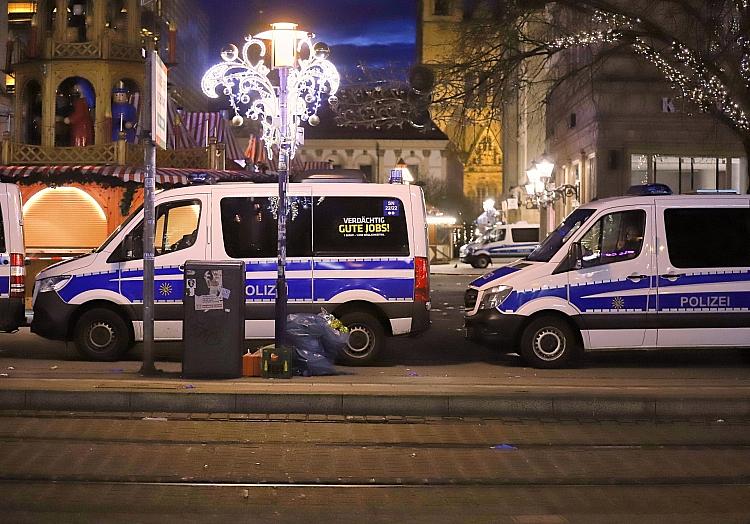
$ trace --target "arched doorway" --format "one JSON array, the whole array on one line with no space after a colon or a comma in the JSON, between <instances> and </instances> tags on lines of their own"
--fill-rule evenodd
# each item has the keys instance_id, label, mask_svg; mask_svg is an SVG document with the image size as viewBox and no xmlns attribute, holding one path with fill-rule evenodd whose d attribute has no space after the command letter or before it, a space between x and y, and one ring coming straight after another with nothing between
<instances>
[{"instance_id":1,"label":"arched doorway","mask_svg":"<svg viewBox=\"0 0 750 524\"><path fill-rule=\"evenodd\" d=\"M32 263L27 269L27 277L31 283L39 271L58 260L90 251L100 245L107 238L107 221L105 212L99 204L92 196L80 189L72 187L44 188L32 196L23 205L24 232L27 255ZM31 287L27 285L27 292L31 292Z\"/></svg>"},{"instance_id":2,"label":"arched doorway","mask_svg":"<svg viewBox=\"0 0 750 524\"><path fill-rule=\"evenodd\" d=\"M26 247L28 251L70 253L79 253L88 251L98 246L107 237L107 221L105 212L93 197L80 189L72 187L58 187L56 188L46 188L33 195L24 205L23 210Z\"/></svg>"}]
</instances>

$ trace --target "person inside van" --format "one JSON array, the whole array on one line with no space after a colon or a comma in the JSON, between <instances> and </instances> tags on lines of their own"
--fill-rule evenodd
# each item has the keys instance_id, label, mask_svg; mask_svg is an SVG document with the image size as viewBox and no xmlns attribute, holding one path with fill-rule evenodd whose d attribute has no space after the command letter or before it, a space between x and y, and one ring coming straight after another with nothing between
<instances>
[{"instance_id":1,"label":"person inside van","mask_svg":"<svg viewBox=\"0 0 750 524\"><path fill-rule=\"evenodd\" d=\"M618 255L624 259L634 258L640 251L643 240L643 232L638 230L638 228L634 225L630 224L625 226L624 230L617 244L617 249Z\"/></svg>"}]
</instances>

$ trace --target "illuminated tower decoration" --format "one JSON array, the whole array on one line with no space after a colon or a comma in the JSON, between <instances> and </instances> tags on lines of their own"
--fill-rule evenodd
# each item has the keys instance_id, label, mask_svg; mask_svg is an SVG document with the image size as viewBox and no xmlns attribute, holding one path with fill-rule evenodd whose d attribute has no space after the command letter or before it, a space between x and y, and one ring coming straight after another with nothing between
<instances>
[{"instance_id":1,"label":"illuminated tower decoration","mask_svg":"<svg viewBox=\"0 0 750 524\"><path fill-rule=\"evenodd\" d=\"M455 120L433 116L435 123L449 138L463 165L463 189L465 197L472 200L479 209L482 202L488 198L501 199L503 185L502 148L502 129L500 121L490 121L482 116L482 101L478 101L473 108L468 100L469 107L466 111L469 123L462 126L457 125ZM421 0L420 5L421 9L418 27L418 51L421 63L428 65L443 61L448 57L459 51L454 44L463 14L460 2L455 0ZM482 124L470 124L472 120Z\"/></svg>"},{"instance_id":2,"label":"illuminated tower decoration","mask_svg":"<svg viewBox=\"0 0 750 524\"><path fill-rule=\"evenodd\" d=\"M128 103L136 105L144 82L144 69L142 55L141 9L139 0L38 0L24 59L15 65L16 99L12 134L17 141L45 146L65 146L104 144L112 141L112 127L120 124L112 119L112 96L115 89L125 87L130 95ZM84 101L93 129L93 144L89 139L76 141L75 133L70 122L79 120L72 116L74 111L82 111Z\"/></svg>"}]
</instances>

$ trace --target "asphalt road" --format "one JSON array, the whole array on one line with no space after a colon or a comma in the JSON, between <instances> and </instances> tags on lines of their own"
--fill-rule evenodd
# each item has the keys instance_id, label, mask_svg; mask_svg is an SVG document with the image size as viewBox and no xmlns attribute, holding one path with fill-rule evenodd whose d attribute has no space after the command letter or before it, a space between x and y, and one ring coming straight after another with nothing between
<instances>
[{"instance_id":1,"label":"asphalt road","mask_svg":"<svg viewBox=\"0 0 750 524\"><path fill-rule=\"evenodd\" d=\"M0 514L5 522L227 522L356 522L497 522L532 523L604 522L643 523L750 522L750 426L746 423L632 423L564 421L313 417L255 418L251 415L163 414L4 414L0 418L0 479L3 493Z\"/></svg>"}]
</instances>

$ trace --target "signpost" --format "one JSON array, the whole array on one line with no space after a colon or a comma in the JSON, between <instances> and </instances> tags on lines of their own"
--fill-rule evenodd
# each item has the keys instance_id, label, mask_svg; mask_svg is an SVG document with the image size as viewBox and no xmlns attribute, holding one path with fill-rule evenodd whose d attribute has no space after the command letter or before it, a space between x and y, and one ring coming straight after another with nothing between
<instances>
[{"instance_id":1,"label":"signpost","mask_svg":"<svg viewBox=\"0 0 750 524\"><path fill-rule=\"evenodd\" d=\"M144 163L145 167L144 186L143 257L143 340L144 346L142 367L140 371L141 375L152 375L158 372L154 365L153 347L154 339L154 252L155 212L154 196L155 192L156 146L166 148L166 136L167 114L166 106L167 94L167 70L155 49L147 54L146 67L147 87L143 110L145 115L150 115L150 118L145 118L141 136L144 144Z\"/></svg>"}]
</instances>

